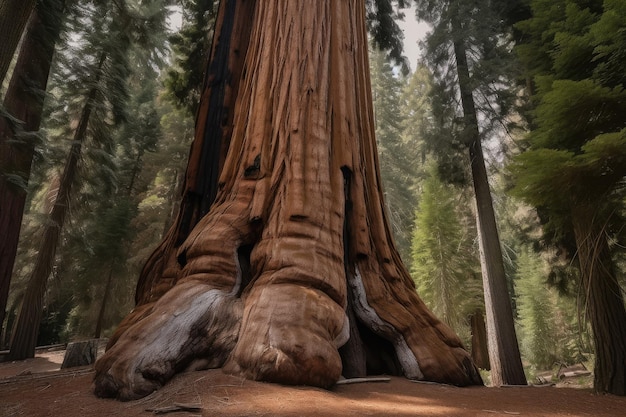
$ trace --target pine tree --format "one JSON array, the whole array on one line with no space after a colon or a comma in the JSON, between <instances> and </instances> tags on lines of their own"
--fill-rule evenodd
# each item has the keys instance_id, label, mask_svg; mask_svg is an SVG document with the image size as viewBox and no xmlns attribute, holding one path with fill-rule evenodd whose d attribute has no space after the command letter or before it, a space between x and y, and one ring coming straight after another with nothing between
<instances>
[{"instance_id":1,"label":"pine tree","mask_svg":"<svg viewBox=\"0 0 626 417\"><path fill-rule=\"evenodd\" d=\"M466 333L466 319L470 314L467 308L468 301L473 298L468 288L471 272L467 260L476 254L464 252L467 248L467 238L458 219L457 208L461 199L460 193L451 186L442 182L438 177L436 164L431 163L428 172L429 176L422 182L422 192L417 210L412 245L412 267L411 272L417 286L417 291L434 313L459 333Z\"/></svg>"},{"instance_id":2,"label":"pine tree","mask_svg":"<svg viewBox=\"0 0 626 417\"><path fill-rule=\"evenodd\" d=\"M187 0L181 2L183 23L181 29L171 37L173 64L167 72L167 77L165 83L169 91L175 98L178 104L185 107L193 114L197 112L203 81L203 70L209 56L211 39L213 38L213 27L217 11L217 0L201 0L195 1Z\"/></svg>"},{"instance_id":3,"label":"pine tree","mask_svg":"<svg viewBox=\"0 0 626 417\"><path fill-rule=\"evenodd\" d=\"M381 166L381 173L385 194L385 198L395 239L402 258L407 261L410 259L411 233L416 202L415 189L418 171L416 142L407 142L403 136L406 111L403 106L402 97L405 80L394 74L394 70L384 54L380 50L370 50L370 63L372 78L372 92L374 108L374 117L376 125L376 136ZM419 90L414 92L419 95Z\"/></svg>"},{"instance_id":4,"label":"pine tree","mask_svg":"<svg viewBox=\"0 0 626 417\"><path fill-rule=\"evenodd\" d=\"M534 253L526 247L518 256L518 268L515 286L517 295L517 309L522 330L520 339L523 353L533 366L538 369L547 369L556 361L557 346L555 339L556 331L553 320L555 312L552 295L547 285L545 264L538 254Z\"/></svg>"}]
</instances>

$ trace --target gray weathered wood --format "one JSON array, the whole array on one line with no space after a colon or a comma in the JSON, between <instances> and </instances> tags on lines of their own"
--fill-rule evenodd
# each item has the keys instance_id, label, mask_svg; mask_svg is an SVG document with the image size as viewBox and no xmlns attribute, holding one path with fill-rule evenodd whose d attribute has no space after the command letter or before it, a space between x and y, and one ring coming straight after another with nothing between
<instances>
[{"instance_id":1,"label":"gray weathered wood","mask_svg":"<svg viewBox=\"0 0 626 417\"><path fill-rule=\"evenodd\" d=\"M61 368L62 369L73 367L84 366L90 365L94 363L97 357L98 339L85 340L87 341L72 342L68 344Z\"/></svg>"}]
</instances>

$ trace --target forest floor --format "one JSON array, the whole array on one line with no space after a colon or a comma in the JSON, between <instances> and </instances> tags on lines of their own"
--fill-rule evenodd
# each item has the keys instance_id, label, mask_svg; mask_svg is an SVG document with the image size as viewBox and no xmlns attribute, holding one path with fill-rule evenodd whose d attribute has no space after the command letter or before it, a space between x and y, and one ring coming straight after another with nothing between
<instances>
[{"instance_id":1,"label":"forest floor","mask_svg":"<svg viewBox=\"0 0 626 417\"><path fill-rule=\"evenodd\" d=\"M66 417L91 416L147 416L178 404L195 405L197 410L172 412L171 417L214 416L427 416L490 417L496 416L553 417L589 416L612 417L626 415L626 397L607 395L595 395L588 389L557 387L553 386L492 388L484 387L461 388L438 384L418 383L392 376L389 382L373 382L337 386L330 390L307 387L296 387L250 381L223 374L220 370L200 371L178 375L163 388L141 400L126 402L95 398L91 385L94 374L90 367L59 370L64 351L39 353L34 359L18 362L0 363L0 416L62 416Z\"/></svg>"}]
</instances>

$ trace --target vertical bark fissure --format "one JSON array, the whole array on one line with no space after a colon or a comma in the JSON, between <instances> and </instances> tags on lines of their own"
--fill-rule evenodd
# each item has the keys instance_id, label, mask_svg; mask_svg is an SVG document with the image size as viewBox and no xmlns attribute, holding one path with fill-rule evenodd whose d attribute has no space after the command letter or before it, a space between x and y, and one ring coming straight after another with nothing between
<instances>
[{"instance_id":1,"label":"vertical bark fissure","mask_svg":"<svg viewBox=\"0 0 626 417\"><path fill-rule=\"evenodd\" d=\"M365 347L358 328L354 302L354 295L350 286L347 287L347 300L346 313L349 321L350 331L350 336L346 344L341 347L339 351L342 359L342 376L348 378L365 376L367 373L367 364ZM352 174L348 167L345 166L341 168L344 180L344 218L343 239L344 261L344 268L347 281L354 279L355 272L351 269L354 264L352 260L352 252L350 246L350 233L349 214L352 208L351 193L350 189L351 185L351 178Z\"/></svg>"},{"instance_id":2,"label":"vertical bark fissure","mask_svg":"<svg viewBox=\"0 0 626 417\"><path fill-rule=\"evenodd\" d=\"M228 110L224 101L227 86L231 81L231 72L228 66L229 58L237 8L236 0L223 1L225 10L220 30L215 32L216 40L214 53L205 75L203 90L208 91L208 95L202 104L213 110L209 112L198 112L197 119L202 117L206 119L196 121L202 126L201 149L196 167L197 171L187 177L187 192L190 199L196 198L200 201L197 206L191 204L186 207L192 212L183 212L181 221L182 225L181 229L183 240L196 222L207 213L217 193L222 143L227 139L223 138L224 118Z\"/></svg>"}]
</instances>

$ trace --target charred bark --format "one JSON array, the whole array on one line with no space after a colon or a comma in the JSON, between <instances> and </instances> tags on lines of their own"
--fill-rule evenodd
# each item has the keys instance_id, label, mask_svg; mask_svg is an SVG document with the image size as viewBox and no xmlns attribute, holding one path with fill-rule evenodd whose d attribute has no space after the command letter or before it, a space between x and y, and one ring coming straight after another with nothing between
<instances>
[{"instance_id":1,"label":"charred bark","mask_svg":"<svg viewBox=\"0 0 626 417\"><path fill-rule=\"evenodd\" d=\"M605 227L597 216L597 211L591 202L575 204L572 209L572 218L577 248L577 256L580 268L585 301L586 313L591 325L595 350L594 381L594 391L602 393L611 393L617 395L626 395L626 312L623 293L618 280L608 244Z\"/></svg>"},{"instance_id":2,"label":"charred bark","mask_svg":"<svg viewBox=\"0 0 626 417\"><path fill-rule=\"evenodd\" d=\"M36 141L36 133L40 126L45 93L56 40L60 31L64 6L64 0L40 2L30 19L13 75L3 102L5 114L0 115L0 197L2 201L0 208L0 233L3 237L0 241L0 328L4 320L7 300L18 243L26 197L26 188L29 179Z\"/></svg>"},{"instance_id":3,"label":"charred bark","mask_svg":"<svg viewBox=\"0 0 626 417\"><path fill-rule=\"evenodd\" d=\"M367 59L367 39L363 0L318 2L285 0L256 2L249 44L236 97L230 145L220 174L218 193L208 213L198 222L176 253L179 270L172 281L176 284L153 302L142 305L123 322L106 354L96 364L95 394L126 399L136 398L152 392L180 370L200 367L223 367L224 371L258 380L329 387L340 378L344 363L351 362L351 354L342 358L338 351L358 328L363 341L359 356L365 356L365 371L376 369L413 378L464 385L482 383L477 371L457 336L426 309L395 249L385 214L375 141Z\"/></svg>"},{"instance_id":4,"label":"charred bark","mask_svg":"<svg viewBox=\"0 0 626 417\"><path fill-rule=\"evenodd\" d=\"M225 160L231 139L235 103L244 66L244 61L248 45L254 8L256 0L225 0L220 3L210 58L207 66L200 106L196 119L196 128L195 137L191 147L179 211L174 223L144 266L137 285L135 314L148 308L176 283L180 268L176 258L176 252L182 243L201 218L207 213L218 191L218 177ZM123 323L119 329L125 329ZM117 338L114 334L112 342Z\"/></svg>"}]
</instances>

